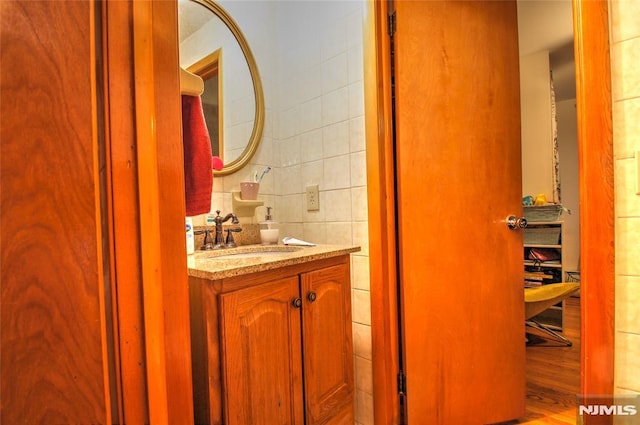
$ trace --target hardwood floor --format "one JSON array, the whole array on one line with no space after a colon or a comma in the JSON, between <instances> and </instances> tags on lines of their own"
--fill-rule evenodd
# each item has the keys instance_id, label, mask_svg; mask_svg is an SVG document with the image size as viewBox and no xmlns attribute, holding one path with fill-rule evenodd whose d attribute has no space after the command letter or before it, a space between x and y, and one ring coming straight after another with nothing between
<instances>
[{"instance_id":1,"label":"hardwood floor","mask_svg":"<svg viewBox=\"0 0 640 425\"><path fill-rule=\"evenodd\" d=\"M573 342L573 346L566 347L546 339L540 331L527 328L527 333L532 334L532 339L537 341L540 336L547 341L527 346L527 393L526 416L518 421L510 422L514 424L569 424L574 425L576 421L576 395L579 391L580 363L580 298L569 297L565 302L565 330L563 335Z\"/></svg>"}]
</instances>

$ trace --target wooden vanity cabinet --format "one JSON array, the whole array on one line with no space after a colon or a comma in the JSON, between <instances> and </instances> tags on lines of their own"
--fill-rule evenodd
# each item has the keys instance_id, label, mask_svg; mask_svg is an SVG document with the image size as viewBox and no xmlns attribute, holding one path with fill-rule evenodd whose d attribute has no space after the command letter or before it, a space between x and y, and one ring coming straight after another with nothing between
<instances>
[{"instance_id":1,"label":"wooden vanity cabinet","mask_svg":"<svg viewBox=\"0 0 640 425\"><path fill-rule=\"evenodd\" d=\"M301 323L300 308L292 305L292 300L300 300L298 276L282 279L224 294L219 296L222 366L224 397L223 403L227 425L258 424L303 424L302 381Z\"/></svg>"},{"instance_id":2,"label":"wooden vanity cabinet","mask_svg":"<svg viewBox=\"0 0 640 425\"><path fill-rule=\"evenodd\" d=\"M190 287L192 306L192 345L196 423L237 425L256 424L354 424L354 387L349 256L345 255L254 274L213 281L190 276Z\"/></svg>"},{"instance_id":3,"label":"wooden vanity cabinet","mask_svg":"<svg viewBox=\"0 0 640 425\"><path fill-rule=\"evenodd\" d=\"M306 424L340 423L353 424L353 395L354 391L353 378L352 333L349 258L344 265L319 269L301 275L301 285L304 303L302 310L304 374L306 409Z\"/></svg>"}]
</instances>

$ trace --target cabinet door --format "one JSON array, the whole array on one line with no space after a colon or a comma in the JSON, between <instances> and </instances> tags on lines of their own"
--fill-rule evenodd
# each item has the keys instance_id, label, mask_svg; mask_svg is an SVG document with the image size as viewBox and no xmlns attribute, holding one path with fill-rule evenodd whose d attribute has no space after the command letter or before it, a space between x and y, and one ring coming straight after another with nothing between
<instances>
[{"instance_id":1,"label":"cabinet door","mask_svg":"<svg viewBox=\"0 0 640 425\"><path fill-rule=\"evenodd\" d=\"M291 302L299 297L299 282L297 276L219 295L222 366L223 373L225 420L226 425L247 425L304 424L303 415L300 310Z\"/></svg>"},{"instance_id":2,"label":"cabinet door","mask_svg":"<svg viewBox=\"0 0 640 425\"><path fill-rule=\"evenodd\" d=\"M301 281L302 295L304 303L303 310L303 334L306 413L306 425L331 423L332 424L353 423L353 376L352 333L350 291L350 275L348 264L330 267L303 274Z\"/></svg>"}]
</instances>

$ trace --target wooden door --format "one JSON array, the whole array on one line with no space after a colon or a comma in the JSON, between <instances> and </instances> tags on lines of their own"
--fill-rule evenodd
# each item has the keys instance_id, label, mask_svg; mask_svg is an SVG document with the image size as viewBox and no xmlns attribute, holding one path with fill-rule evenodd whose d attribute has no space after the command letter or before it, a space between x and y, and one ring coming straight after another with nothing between
<instances>
[{"instance_id":1,"label":"wooden door","mask_svg":"<svg viewBox=\"0 0 640 425\"><path fill-rule=\"evenodd\" d=\"M2 289L0 382L2 394L1 423L193 423L189 337L187 277L183 225L185 217L177 46L177 10L174 2L39 2L3 1L0 6L1 54L1 85L1 236Z\"/></svg>"},{"instance_id":2,"label":"wooden door","mask_svg":"<svg viewBox=\"0 0 640 425\"><path fill-rule=\"evenodd\" d=\"M94 47L96 33L94 15L98 6L92 2L37 2L3 1L0 6L1 60L0 76L2 97L0 115L2 188L0 200L1 224L1 350L0 369L2 401L0 411L0 423L113 423L117 421L114 378L110 373L112 338L108 331L112 325L105 310L110 308L104 259L105 217L100 207L102 170L97 151L100 142L97 129L98 103L95 80L98 63Z\"/></svg>"},{"instance_id":3,"label":"wooden door","mask_svg":"<svg viewBox=\"0 0 640 425\"><path fill-rule=\"evenodd\" d=\"M296 276L224 294L219 295L222 358L225 423L229 425L243 425L304 424L303 410L300 307L295 307L291 302L299 297L299 282Z\"/></svg>"},{"instance_id":4,"label":"wooden door","mask_svg":"<svg viewBox=\"0 0 640 425\"><path fill-rule=\"evenodd\" d=\"M348 262L343 265L326 268L303 274L301 278L301 293L304 301L303 312L303 330L306 424L353 424L354 418L353 400L354 394L353 360L352 353L352 329L350 299L350 269Z\"/></svg>"},{"instance_id":5,"label":"wooden door","mask_svg":"<svg viewBox=\"0 0 640 425\"><path fill-rule=\"evenodd\" d=\"M409 424L485 424L516 418L524 413L525 378L524 373L525 350L523 313L522 233L507 229L505 218L510 214L521 214L521 174L518 59L516 5L514 1L401 1L395 2L397 29L395 37L398 235L399 239L404 371L406 375L406 411Z\"/></svg>"}]
</instances>

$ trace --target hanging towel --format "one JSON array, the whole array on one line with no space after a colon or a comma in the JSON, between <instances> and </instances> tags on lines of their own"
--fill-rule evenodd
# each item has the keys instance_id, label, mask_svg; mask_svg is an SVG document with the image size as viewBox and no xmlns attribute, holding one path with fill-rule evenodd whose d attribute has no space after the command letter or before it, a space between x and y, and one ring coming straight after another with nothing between
<instances>
[{"instance_id":1,"label":"hanging towel","mask_svg":"<svg viewBox=\"0 0 640 425\"><path fill-rule=\"evenodd\" d=\"M208 131L206 126L200 96L182 95L182 114L185 184L186 216L193 216L210 212L211 202L213 178L212 171L212 153Z\"/></svg>"}]
</instances>

